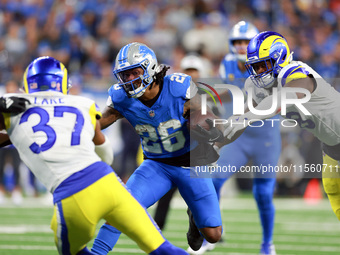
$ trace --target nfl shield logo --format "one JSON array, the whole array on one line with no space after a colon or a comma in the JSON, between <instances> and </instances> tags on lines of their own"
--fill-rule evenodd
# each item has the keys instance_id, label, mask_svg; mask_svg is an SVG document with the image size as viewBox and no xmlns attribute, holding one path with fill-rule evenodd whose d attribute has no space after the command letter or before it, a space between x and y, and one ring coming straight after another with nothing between
<instances>
[{"instance_id":1,"label":"nfl shield logo","mask_svg":"<svg viewBox=\"0 0 340 255\"><path fill-rule=\"evenodd\" d=\"M155 115L155 114L154 110L150 110L149 112L149 116L153 118Z\"/></svg>"}]
</instances>

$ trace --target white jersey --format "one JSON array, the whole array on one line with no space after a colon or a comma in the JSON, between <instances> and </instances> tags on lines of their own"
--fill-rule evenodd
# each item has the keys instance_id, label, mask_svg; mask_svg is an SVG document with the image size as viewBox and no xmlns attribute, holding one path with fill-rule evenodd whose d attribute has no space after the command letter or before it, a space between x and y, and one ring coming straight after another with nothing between
<instances>
[{"instance_id":1,"label":"white jersey","mask_svg":"<svg viewBox=\"0 0 340 255\"><path fill-rule=\"evenodd\" d=\"M23 113L16 115L4 114L6 129L11 141L17 149L23 161L35 175L46 187L49 191L53 192L60 183L73 174L87 167L96 162L101 160L95 152L95 146L92 141L96 124L96 114L102 115L97 108L94 101L83 97L67 95L57 92L38 92L30 94L8 94L5 96L17 96L27 98L31 103Z\"/></svg>"},{"instance_id":2,"label":"white jersey","mask_svg":"<svg viewBox=\"0 0 340 255\"><path fill-rule=\"evenodd\" d=\"M307 77L307 74L311 74L315 79L316 83L316 87L311 95L311 99L302 105L312 114L310 115L306 115L297 107L293 105L287 107L287 113L284 117L288 119L293 119L297 121L301 128L303 128L313 133L319 140L327 145L332 146L340 144L340 93L337 91L316 72L311 67L304 63L299 61L294 61L283 68L279 74L278 79L278 89L282 88L287 83L292 80L300 78ZM253 89L253 93L254 101L258 104L266 97L270 95L270 90L256 87L249 77L245 83L246 90Z\"/></svg>"}]
</instances>

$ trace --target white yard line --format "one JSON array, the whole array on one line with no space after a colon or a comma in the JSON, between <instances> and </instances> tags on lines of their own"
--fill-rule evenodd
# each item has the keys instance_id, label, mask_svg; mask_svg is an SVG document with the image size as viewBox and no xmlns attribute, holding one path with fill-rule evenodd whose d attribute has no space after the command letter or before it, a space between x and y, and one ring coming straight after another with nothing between
<instances>
[{"instance_id":1,"label":"white yard line","mask_svg":"<svg viewBox=\"0 0 340 255\"><path fill-rule=\"evenodd\" d=\"M0 225L0 234L17 234L36 233L53 233L49 225L11 225L3 226L5 225Z\"/></svg>"}]
</instances>

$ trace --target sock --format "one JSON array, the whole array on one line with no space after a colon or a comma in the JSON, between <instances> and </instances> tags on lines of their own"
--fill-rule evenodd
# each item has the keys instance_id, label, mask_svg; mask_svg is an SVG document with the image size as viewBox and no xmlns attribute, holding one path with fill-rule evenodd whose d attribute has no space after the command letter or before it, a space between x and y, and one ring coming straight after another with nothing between
<instances>
[{"instance_id":1,"label":"sock","mask_svg":"<svg viewBox=\"0 0 340 255\"><path fill-rule=\"evenodd\" d=\"M272 200L274 189L275 179L265 178L267 179L256 180L253 187L253 193L258 206L262 226L263 234L263 243L269 243L272 241L274 225L275 210L274 205Z\"/></svg>"},{"instance_id":2,"label":"sock","mask_svg":"<svg viewBox=\"0 0 340 255\"><path fill-rule=\"evenodd\" d=\"M111 225L103 224L103 225L100 229L98 234L95 240L94 241L93 246L91 250L93 253L101 255L105 255L111 251L117 242L120 236L121 232L112 226Z\"/></svg>"}]
</instances>

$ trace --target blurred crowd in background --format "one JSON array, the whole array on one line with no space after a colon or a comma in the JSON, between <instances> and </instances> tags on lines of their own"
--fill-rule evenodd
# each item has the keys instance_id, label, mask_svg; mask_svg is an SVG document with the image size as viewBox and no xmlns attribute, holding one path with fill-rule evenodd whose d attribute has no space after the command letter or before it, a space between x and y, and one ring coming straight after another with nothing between
<instances>
[{"instance_id":1,"label":"blurred crowd in background","mask_svg":"<svg viewBox=\"0 0 340 255\"><path fill-rule=\"evenodd\" d=\"M116 55L123 45L135 41L145 43L155 51L158 61L171 66L169 74L180 70L180 60L188 53L195 53L206 59L206 77L218 77L218 68L222 59L228 52L228 34L232 26L241 20L251 21L261 31L272 30L280 33L286 38L291 49L294 53L294 59L306 62L324 77L328 79L336 89L340 91L340 82L337 78L340 74L340 0L229 0L60 0L0 0L0 91L5 93L5 85L10 82L20 86L25 68L34 58L46 55L52 56L65 64L69 72L75 94L84 93L103 102L100 106L105 105L107 89L115 82L112 72ZM281 165L290 162L321 162L321 154L318 143L313 136L299 130L295 132L282 132L283 146ZM278 194L291 195L301 195L303 187L298 186L290 191L289 186L294 187L300 178L278 181ZM116 136L114 145L118 155L126 145L122 139ZM120 171L119 160L114 170ZM120 130L116 130L120 137L131 137L122 135ZM131 143L138 142L138 138L132 139ZM131 164L132 171L136 164ZM125 158L121 162L127 162ZM117 143L118 138L121 142Z\"/></svg>"}]
</instances>

